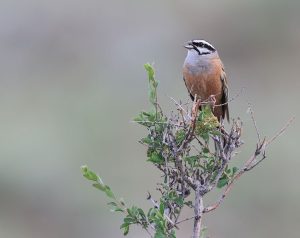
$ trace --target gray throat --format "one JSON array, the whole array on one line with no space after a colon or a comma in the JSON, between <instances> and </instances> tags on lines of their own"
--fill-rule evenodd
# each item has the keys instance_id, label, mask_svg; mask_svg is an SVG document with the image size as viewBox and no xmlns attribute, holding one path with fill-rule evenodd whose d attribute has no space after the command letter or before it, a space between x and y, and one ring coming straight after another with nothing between
<instances>
[{"instance_id":1,"label":"gray throat","mask_svg":"<svg viewBox=\"0 0 300 238\"><path fill-rule=\"evenodd\" d=\"M189 70L191 74L197 74L210 71L211 68L212 70L211 60L214 58L219 58L217 51L214 52L210 54L200 55L194 50L189 50L188 53L184 62L184 67L185 67Z\"/></svg>"}]
</instances>

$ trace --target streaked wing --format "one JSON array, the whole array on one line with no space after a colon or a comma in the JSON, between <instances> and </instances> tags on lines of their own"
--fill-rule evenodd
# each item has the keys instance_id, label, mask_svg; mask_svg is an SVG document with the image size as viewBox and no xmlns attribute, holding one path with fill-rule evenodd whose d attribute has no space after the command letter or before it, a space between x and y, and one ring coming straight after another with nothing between
<instances>
[{"instance_id":1,"label":"streaked wing","mask_svg":"<svg viewBox=\"0 0 300 238\"><path fill-rule=\"evenodd\" d=\"M186 82L185 77L183 77L183 79L185 83L185 85L188 91L192 101L194 101L194 97L191 92L190 92Z\"/></svg>"},{"instance_id":2,"label":"streaked wing","mask_svg":"<svg viewBox=\"0 0 300 238\"><path fill-rule=\"evenodd\" d=\"M222 93L223 93L221 101L222 105L222 117L224 120L225 116L228 121L229 123L229 116L228 99L228 86L227 81L226 74L224 70L224 68L221 75L222 87Z\"/></svg>"}]
</instances>

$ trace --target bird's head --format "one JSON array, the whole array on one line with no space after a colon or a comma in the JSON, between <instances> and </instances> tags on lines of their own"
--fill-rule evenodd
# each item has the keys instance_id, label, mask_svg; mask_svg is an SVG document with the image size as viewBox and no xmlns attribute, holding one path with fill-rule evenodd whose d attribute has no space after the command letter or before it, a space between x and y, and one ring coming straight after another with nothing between
<instances>
[{"instance_id":1,"label":"bird's head","mask_svg":"<svg viewBox=\"0 0 300 238\"><path fill-rule=\"evenodd\" d=\"M216 50L211 44L206 41L202 39L200 40L192 40L186 43L186 45L184 47L189 51L193 51L199 55L206 55L211 54L215 52L216 52Z\"/></svg>"}]
</instances>

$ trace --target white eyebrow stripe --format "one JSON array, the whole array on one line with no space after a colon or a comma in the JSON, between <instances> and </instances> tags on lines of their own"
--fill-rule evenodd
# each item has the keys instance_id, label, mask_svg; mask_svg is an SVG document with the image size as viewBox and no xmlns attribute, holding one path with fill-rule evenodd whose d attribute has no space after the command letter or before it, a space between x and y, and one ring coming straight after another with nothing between
<instances>
[{"instance_id":1,"label":"white eyebrow stripe","mask_svg":"<svg viewBox=\"0 0 300 238\"><path fill-rule=\"evenodd\" d=\"M198 43L202 43L207 45L214 49L216 49L212 46L214 45L212 45L208 42L204 40L192 40L192 42Z\"/></svg>"},{"instance_id":2,"label":"white eyebrow stripe","mask_svg":"<svg viewBox=\"0 0 300 238\"><path fill-rule=\"evenodd\" d=\"M206 42L205 40L192 40L192 42L198 43L202 43L200 42L205 43L203 42L207 43Z\"/></svg>"},{"instance_id":3,"label":"white eyebrow stripe","mask_svg":"<svg viewBox=\"0 0 300 238\"><path fill-rule=\"evenodd\" d=\"M197 44L202 43L205 45L206 45L213 50L216 50L214 46L206 41L207 40L193 40L191 41Z\"/></svg>"}]
</instances>

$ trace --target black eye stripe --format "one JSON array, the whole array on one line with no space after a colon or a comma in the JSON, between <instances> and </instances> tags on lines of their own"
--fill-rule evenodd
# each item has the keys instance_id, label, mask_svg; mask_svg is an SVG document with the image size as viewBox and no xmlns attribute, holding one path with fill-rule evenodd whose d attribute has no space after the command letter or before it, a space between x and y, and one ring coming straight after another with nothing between
<instances>
[{"instance_id":1,"label":"black eye stripe","mask_svg":"<svg viewBox=\"0 0 300 238\"><path fill-rule=\"evenodd\" d=\"M195 45L193 44L194 51L195 49L200 56L201 54L201 53Z\"/></svg>"},{"instance_id":2,"label":"black eye stripe","mask_svg":"<svg viewBox=\"0 0 300 238\"><path fill-rule=\"evenodd\" d=\"M216 51L214 50L216 49L211 46L207 44L204 44L205 48L206 48L212 51Z\"/></svg>"},{"instance_id":3,"label":"black eye stripe","mask_svg":"<svg viewBox=\"0 0 300 238\"><path fill-rule=\"evenodd\" d=\"M203 47L204 44L201 42L193 42L193 46L194 45L198 47Z\"/></svg>"}]
</instances>

